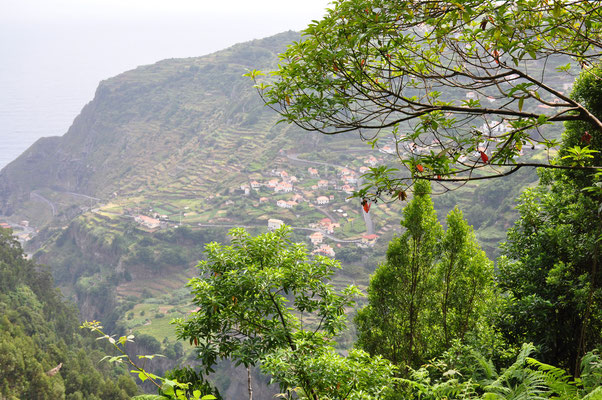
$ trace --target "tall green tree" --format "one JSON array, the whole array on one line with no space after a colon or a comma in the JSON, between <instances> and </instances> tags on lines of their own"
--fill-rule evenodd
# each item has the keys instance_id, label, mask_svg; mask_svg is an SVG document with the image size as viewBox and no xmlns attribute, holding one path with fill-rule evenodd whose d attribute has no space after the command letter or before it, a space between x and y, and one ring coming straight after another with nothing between
<instances>
[{"instance_id":1,"label":"tall green tree","mask_svg":"<svg viewBox=\"0 0 602 400\"><path fill-rule=\"evenodd\" d=\"M283 228L254 237L241 228L233 229L230 233L232 240L230 245L210 244L206 247L207 259L199 264L200 277L191 279L190 284L198 310L185 320L178 321L177 331L179 338L188 340L195 346L205 371L209 372L219 359L227 358L246 366L259 365L279 382L283 391L289 394L315 399L346 398L355 399L378 399L386 390L394 368L385 360L369 357L362 351L355 352L348 357L341 356L333 348L333 339L346 327L346 312L360 292L353 285L338 291L329 282L335 270L340 267L338 261L319 256L310 259L304 246L289 242L290 227Z\"/></svg>"},{"instance_id":2,"label":"tall green tree","mask_svg":"<svg viewBox=\"0 0 602 400\"><path fill-rule=\"evenodd\" d=\"M64 301L59 291L55 288L49 271L31 260L26 259L19 243L12 235L12 231L0 228L0 399L59 399L126 400L138 392L136 385L124 370L97 363L102 357L97 343L91 338L80 334L77 321L78 313L74 305Z\"/></svg>"},{"instance_id":3,"label":"tall green tree","mask_svg":"<svg viewBox=\"0 0 602 400\"><path fill-rule=\"evenodd\" d=\"M541 183L535 188L527 189L519 199L518 209L520 217L508 234L503 250L505 255L499 264L499 285L508 294L499 322L508 338L516 343L531 341L538 345L544 362L557 364L577 374L579 370L578 360L588 351L602 345L602 279L600 239L602 234L600 176L580 171L554 172L540 172ZM597 127L585 122L572 122L567 125L558 159L559 164L570 164L579 159L583 162L594 163L602 161L602 135ZM602 117L602 68L596 67L583 73L576 82L572 96Z\"/></svg>"},{"instance_id":4,"label":"tall green tree","mask_svg":"<svg viewBox=\"0 0 602 400\"><path fill-rule=\"evenodd\" d=\"M401 224L407 231L390 242L385 263L378 267L371 279L368 291L368 305L358 312L356 319L359 333L358 345L371 354L379 354L391 360L394 364L415 367L448 348L454 340L463 340L467 332L476 329L492 290L492 265L478 245L471 227L463 220L461 211L454 209L447 217L448 228L445 232L439 223L430 196L430 183L418 180L415 187L415 196L404 209Z\"/></svg>"}]
</instances>

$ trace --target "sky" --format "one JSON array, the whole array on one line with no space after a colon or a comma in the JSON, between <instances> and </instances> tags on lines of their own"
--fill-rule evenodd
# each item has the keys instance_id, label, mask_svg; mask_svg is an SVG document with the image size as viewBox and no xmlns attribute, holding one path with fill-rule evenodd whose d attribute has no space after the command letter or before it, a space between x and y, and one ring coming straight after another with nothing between
<instances>
[{"instance_id":1,"label":"sky","mask_svg":"<svg viewBox=\"0 0 602 400\"><path fill-rule=\"evenodd\" d=\"M265 37L288 30L300 30L313 20L321 18L330 4L330 0L70 0L0 0L0 133L0 169L40 137L63 135L83 106L92 99L99 82L140 65L150 64L163 59L199 56L222 49L237 43Z\"/></svg>"},{"instance_id":2,"label":"sky","mask_svg":"<svg viewBox=\"0 0 602 400\"><path fill-rule=\"evenodd\" d=\"M197 56L221 49L235 43L264 37L288 30L302 30L312 19L320 19L329 5L329 0L124 0L0 0L0 24L13 28L26 40L36 36L47 31L52 39L53 33L61 33L66 48L75 37L87 37L92 34L103 33L105 42L120 39L111 45L120 47L131 46L142 40L155 41L156 50L147 57L163 54L168 57ZM94 36L95 41L103 41L103 37ZM12 40L9 35L5 40ZM132 48L135 55L136 49Z\"/></svg>"}]
</instances>

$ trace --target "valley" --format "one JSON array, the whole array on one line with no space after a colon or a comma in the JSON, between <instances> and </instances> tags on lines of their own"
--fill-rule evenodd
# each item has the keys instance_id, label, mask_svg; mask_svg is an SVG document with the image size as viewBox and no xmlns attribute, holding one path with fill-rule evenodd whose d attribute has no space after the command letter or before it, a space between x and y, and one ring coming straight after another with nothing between
<instances>
[{"instance_id":1,"label":"valley","mask_svg":"<svg viewBox=\"0 0 602 400\"><path fill-rule=\"evenodd\" d=\"M0 222L12 229L34 260L48 265L61 292L78 305L81 319L98 319L111 333L148 335L158 342L161 351L173 353L172 363L189 360L191 347L184 343L184 352L172 352L177 337L170 320L188 315L193 310L187 281L198 274L195 266L203 257L204 245L212 241L225 242L229 228L241 226L256 234L283 224L293 226L293 240L305 243L309 252L339 259L343 266L333 281L337 288L353 283L365 289L374 270L384 258L389 240L402 231L399 223L404 203L398 201L373 203L367 214L352 193L362 185L362 175L381 165L396 166L397 159L388 142L371 148L354 135L325 136L300 130L292 125L278 124L278 116L265 107L243 73L249 68L275 66L278 53L299 34L288 32L269 38L242 44L205 57L167 60L133 70L101 83L93 100L86 105L65 136L41 139L0 172ZM514 200L523 188L537 181L535 171L522 171L505 180L471 184L433 198L441 222L450 210L459 205L490 258L499 255L499 245L516 216ZM347 332L341 347L352 342L355 332ZM544 157L541 149L534 149L532 157Z\"/></svg>"}]
</instances>

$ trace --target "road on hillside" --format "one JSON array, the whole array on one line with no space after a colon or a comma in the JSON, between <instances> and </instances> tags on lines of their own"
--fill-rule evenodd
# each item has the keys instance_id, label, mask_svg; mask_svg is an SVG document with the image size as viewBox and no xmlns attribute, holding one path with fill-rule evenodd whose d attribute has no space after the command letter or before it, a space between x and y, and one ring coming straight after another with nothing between
<instances>
[{"instance_id":1,"label":"road on hillside","mask_svg":"<svg viewBox=\"0 0 602 400\"><path fill-rule=\"evenodd\" d=\"M101 199L83 194L72 192L58 192L61 193L68 194L73 196L86 198L87 199L97 201L101 201Z\"/></svg>"},{"instance_id":2,"label":"road on hillside","mask_svg":"<svg viewBox=\"0 0 602 400\"><path fill-rule=\"evenodd\" d=\"M330 166L336 168L347 168L342 166L326 162L316 161L301 159L296 154L292 153L290 154L286 154L287 158L291 160L306 163L320 165ZM363 208L364 207L360 206L360 214L362 214L366 228L366 234L370 235L374 233L374 225L370 213L364 212ZM361 187L362 183L362 179L358 177L358 186Z\"/></svg>"},{"instance_id":3,"label":"road on hillside","mask_svg":"<svg viewBox=\"0 0 602 400\"><path fill-rule=\"evenodd\" d=\"M35 190L30 192L30 199L36 199L40 200L45 203L50 207L52 212L52 216L56 216L56 207L54 203L48 199L39 194L38 194Z\"/></svg>"},{"instance_id":4,"label":"road on hillside","mask_svg":"<svg viewBox=\"0 0 602 400\"><path fill-rule=\"evenodd\" d=\"M315 232L322 232L324 236L336 242L341 243L358 243L362 241L360 239L348 240L340 239L333 236L329 234L325 233L318 229L312 228L300 227L290 226L294 230L301 230ZM240 227L248 229L249 228L265 228L265 225L250 225L252 226L247 225L225 224L212 224L198 223L197 226L204 227L216 227L229 228Z\"/></svg>"}]
</instances>

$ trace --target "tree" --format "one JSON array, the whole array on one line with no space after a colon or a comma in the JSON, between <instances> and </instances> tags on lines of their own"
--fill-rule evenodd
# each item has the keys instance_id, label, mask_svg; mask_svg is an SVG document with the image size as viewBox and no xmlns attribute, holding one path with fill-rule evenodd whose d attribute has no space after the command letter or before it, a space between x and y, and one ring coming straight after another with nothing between
<instances>
[{"instance_id":1,"label":"tree","mask_svg":"<svg viewBox=\"0 0 602 400\"><path fill-rule=\"evenodd\" d=\"M403 211L404 219L400 222L407 231L390 242L385 263L380 265L371 279L368 291L369 304L358 312L356 319L359 333L358 345L371 354L379 354L391 360L394 364L416 368L428 359L440 354L451 345L454 340L463 340L467 332L476 329L491 296L493 272L492 265L478 245L471 229L462 217L462 213L457 209L452 210L446 219L448 227L446 233L438 222L430 196L430 183L420 180L415 186L415 196Z\"/></svg>"},{"instance_id":2,"label":"tree","mask_svg":"<svg viewBox=\"0 0 602 400\"><path fill-rule=\"evenodd\" d=\"M569 369L576 375L579 371L579 360L586 352L602 345L602 270L599 266L601 256L600 239L602 234L601 203L600 177L581 171L549 171L540 173L541 181L538 187L527 189L521 196L517 207L520 217L509 231L503 250L505 256L499 264L499 286L508 293L499 322L509 340L515 343L531 341L538 345L543 362L553 363ZM584 150L583 141L587 141L591 151L579 154L596 162L601 162L602 143L599 136L589 136L593 127L589 123L574 121L567 124L557 162L571 165L576 150ZM599 75L602 69L596 66L576 80L573 96L598 116L602 116L602 84Z\"/></svg>"},{"instance_id":3,"label":"tree","mask_svg":"<svg viewBox=\"0 0 602 400\"><path fill-rule=\"evenodd\" d=\"M253 237L240 227L230 231L231 245L211 243L206 246L206 260L199 264L200 276L190 281L197 311L184 320L177 321L178 338L189 340L195 346L205 372L210 372L218 359L231 358L235 363L250 366L259 365L280 383L282 390L313 399L348 398L376 399L385 389L394 367L379 357L371 358L361 351L347 358L337 354L332 346L334 337L345 328L346 309L354 304L354 297L360 293L353 285L338 292L329 282L336 268L340 268L338 261L319 256L310 259L303 245L289 242L290 228L283 227L275 231ZM338 379L327 383L326 376ZM315 365L321 365L320 369L314 370Z\"/></svg>"},{"instance_id":4,"label":"tree","mask_svg":"<svg viewBox=\"0 0 602 400\"><path fill-rule=\"evenodd\" d=\"M520 218L509 232L503 251L506 257L499 262L499 286L508 293L499 323L510 340L515 343L531 341L538 345L544 362L553 363L578 373L578 360L586 352L602 344L602 272L598 265L600 257L599 237L602 233L597 203L562 173L555 177L542 176L543 182L537 188L527 189L520 199L518 207Z\"/></svg>"},{"instance_id":5,"label":"tree","mask_svg":"<svg viewBox=\"0 0 602 400\"><path fill-rule=\"evenodd\" d=\"M580 121L590 123L598 136L602 122L585 103L567 95L566 90L579 66L585 71L600 61L602 18L601 1L571 0L538 1L534 0L473 0L422 2L406 0L338 0L322 20L313 23L303 32L304 37L282 54L275 81L260 80L261 72L254 70L249 72L265 102L282 115L283 120L308 130L331 134L359 131L362 138L375 145L383 142L394 147L400 162L408 172L387 168L374 169L369 175L374 191L368 186L357 193L359 197L400 196L413 176L431 180L447 188L451 183L505 176L527 166L541 166L551 168L594 169L591 164L580 162L570 166L524 160L522 150L539 145L548 149L557 149L558 142L553 130L543 129L545 125L566 121Z\"/></svg>"}]
</instances>

